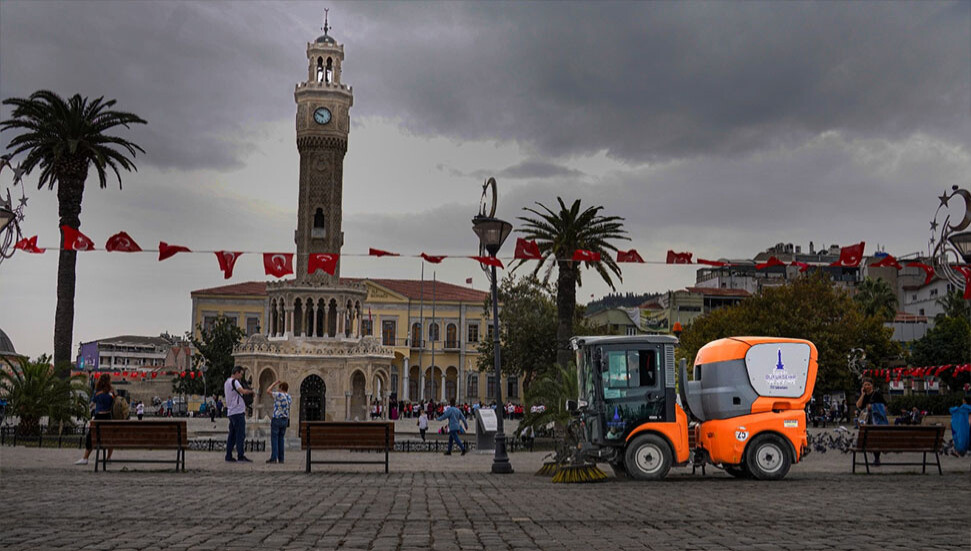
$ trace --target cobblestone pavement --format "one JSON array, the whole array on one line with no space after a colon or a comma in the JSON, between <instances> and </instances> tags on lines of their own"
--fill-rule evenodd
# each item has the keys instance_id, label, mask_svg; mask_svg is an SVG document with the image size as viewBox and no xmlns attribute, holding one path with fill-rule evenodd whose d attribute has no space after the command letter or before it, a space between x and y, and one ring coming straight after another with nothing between
<instances>
[{"instance_id":1,"label":"cobblestone pavement","mask_svg":"<svg viewBox=\"0 0 971 551\"><path fill-rule=\"evenodd\" d=\"M93 549L244 550L248 549L449 550L550 549L554 550L657 549L751 550L756 549L922 549L971 549L971 516L966 501L971 492L968 460L945 458L945 476L915 474L911 468L885 469L872 476L849 474L850 457L842 454L820 454L794 467L786 481L765 483L732 479L711 468L705 477L679 468L664 482L641 483L612 479L600 484L554 485L547 478L531 476L542 461L542 454L517 453L511 457L517 473L504 476L488 475L489 456L444 457L431 454L393 454L391 475L378 466L333 466L308 475L302 472L302 454L289 453L286 465L265 465L266 454L255 455L253 464L226 464L220 454L188 453L188 473L153 471L144 466L125 472L117 464L107 473L94 473L92 467L70 466L78 451L2 448L0 458L0 549Z\"/></svg>"}]
</instances>

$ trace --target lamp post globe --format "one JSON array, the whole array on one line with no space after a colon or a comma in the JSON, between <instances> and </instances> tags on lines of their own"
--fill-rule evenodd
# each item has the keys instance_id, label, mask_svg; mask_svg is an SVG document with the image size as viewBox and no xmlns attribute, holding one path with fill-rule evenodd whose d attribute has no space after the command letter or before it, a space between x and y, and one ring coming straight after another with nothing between
<instances>
[{"instance_id":1,"label":"lamp post globe","mask_svg":"<svg viewBox=\"0 0 971 551\"><path fill-rule=\"evenodd\" d=\"M495 382L496 387L495 392L497 407L497 430L495 438L495 455L491 470L495 474L508 474L514 471L507 455L503 421L504 408L502 403L501 380L500 323L498 313L498 304L496 268L493 264L491 268L491 292L494 326L493 334ZM472 220L474 230L480 241L481 248L488 252L489 256L495 257L504 242L511 232L512 224L497 218L485 216L480 214Z\"/></svg>"}]
</instances>

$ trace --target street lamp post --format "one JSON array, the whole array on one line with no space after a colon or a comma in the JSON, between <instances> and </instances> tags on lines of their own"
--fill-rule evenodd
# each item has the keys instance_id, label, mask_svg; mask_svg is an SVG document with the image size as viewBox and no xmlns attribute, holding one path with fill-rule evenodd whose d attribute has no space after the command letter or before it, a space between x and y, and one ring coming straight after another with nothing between
<instances>
[{"instance_id":1,"label":"street lamp post","mask_svg":"<svg viewBox=\"0 0 971 551\"><path fill-rule=\"evenodd\" d=\"M967 286L965 271L971 269L968 265L971 264L971 192L954 185L951 189L950 193L946 192L939 196L940 204L931 223L931 233L930 244L934 246L932 256L936 274L952 284L957 289L963 289ZM947 208L951 199L957 199L958 203L964 207L964 212L954 218L954 224ZM971 358L971 349L968 356ZM965 265L961 265L962 260Z\"/></svg>"},{"instance_id":2,"label":"street lamp post","mask_svg":"<svg viewBox=\"0 0 971 551\"><path fill-rule=\"evenodd\" d=\"M503 423L503 410L501 386L500 325L498 310L498 300L496 267L492 265L491 270L491 294L494 325L493 334L495 381L496 388L495 392L497 407L497 432L495 438L495 455L492 467L492 474L505 474L512 473L513 469L507 454ZM490 257L495 258L503 243L512 230L512 225L505 221L494 217L495 211L496 183L494 179L490 178L483 187L483 197L487 196L487 190L491 185L492 191L492 204L488 216L484 204L480 212L472 221L474 230L480 241L480 247L486 251Z\"/></svg>"}]
</instances>

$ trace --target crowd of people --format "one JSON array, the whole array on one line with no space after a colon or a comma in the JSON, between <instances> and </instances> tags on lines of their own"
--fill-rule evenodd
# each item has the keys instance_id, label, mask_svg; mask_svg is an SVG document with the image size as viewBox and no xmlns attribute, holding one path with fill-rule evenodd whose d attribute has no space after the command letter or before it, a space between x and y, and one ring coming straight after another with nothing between
<instances>
[{"instance_id":1,"label":"crowd of people","mask_svg":"<svg viewBox=\"0 0 971 551\"><path fill-rule=\"evenodd\" d=\"M441 416L449 405L446 401L436 402L432 400L423 400L416 402L391 400L390 405L390 420L401 418L418 418L422 411L429 417ZM500 408L495 401L484 405L478 401L471 403L467 402L453 406L467 417L473 415L476 410L484 407L490 409L496 410L498 414L502 414L504 419L522 419L525 412L524 405L508 402ZM376 404L372 404L372 419L374 416ZM380 405L376 411L380 412Z\"/></svg>"}]
</instances>

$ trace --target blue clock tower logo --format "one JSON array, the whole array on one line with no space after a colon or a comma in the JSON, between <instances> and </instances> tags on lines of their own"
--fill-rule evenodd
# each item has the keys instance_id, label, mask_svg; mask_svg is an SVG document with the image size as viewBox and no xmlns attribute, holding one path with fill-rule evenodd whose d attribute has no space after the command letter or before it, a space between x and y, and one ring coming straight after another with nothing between
<instances>
[{"instance_id":1,"label":"blue clock tower logo","mask_svg":"<svg viewBox=\"0 0 971 551\"><path fill-rule=\"evenodd\" d=\"M782 361L781 354L781 349L782 348L778 349L778 364L776 365L776 369L779 370L784 370L784 365Z\"/></svg>"}]
</instances>

